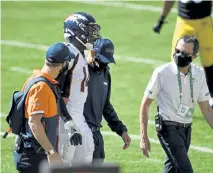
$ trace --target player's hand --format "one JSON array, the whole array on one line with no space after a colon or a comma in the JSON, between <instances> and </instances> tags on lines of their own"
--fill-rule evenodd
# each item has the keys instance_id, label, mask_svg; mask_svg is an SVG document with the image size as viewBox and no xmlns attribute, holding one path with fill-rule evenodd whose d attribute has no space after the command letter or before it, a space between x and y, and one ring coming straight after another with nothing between
<instances>
[{"instance_id":1,"label":"player's hand","mask_svg":"<svg viewBox=\"0 0 213 173\"><path fill-rule=\"evenodd\" d=\"M121 136L124 142L123 150L127 149L129 146L131 142L131 139L126 131L125 130L122 134L122 136Z\"/></svg>"},{"instance_id":2,"label":"player's hand","mask_svg":"<svg viewBox=\"0 0 213 173\"><path fill-rule=\"evenodd\" d=\"M70 140L71 145L77 146L78 145L82 145L82 136L80 131L77 127L73 121L74 120L69 120L71 121L66 122L64 126L64 127L68 133Z\"/></svg>"},{"instance_id":3,"label":"player's hand","mask_svg":"<svg viewBox=\"0 0 213 173\"><path fill-rule=\"evenodd\" d=\"M153 31L156 33L160 34L161 29L163 25L165 22L164 21L164 17L161 16L157 22L153 27Z\"/></svg>"},{"instance_id":4,"label":"player's hand","mask_svg":"<svg viewBox=\"0 0 213 173\"><path fill-rule=\"evenodd\" d=\"M63 163L61 159L61 158L57 152L56 152L52 154L48 156L47 155L48 161L48 163L51 164L62 164Z\"/></svg>"},{"instance_id":5,"label":"player's hand","mask_svg":"<svg viewBox=\"0 0 213 173\"><path fill-rule=\"evenodd\" d=\"M148 137L145 137L141 139L140 144L140 148L143 153L143 155L147 157L148 159L149 157L149 152L151 152L151 145Z\"/></svg>"},{"instance_id":6,"label":"player's hand","mask_svg":"<svg viewBox=\"0 0 213 173\"><path fill-rule=\"evenodd\" d=\"M77 146L78 145L82 145L82 134L81 136L80 131L79 133L76 129L72 128L71 131L70 141L71 145Z\"/></svg>"}]
</instances>

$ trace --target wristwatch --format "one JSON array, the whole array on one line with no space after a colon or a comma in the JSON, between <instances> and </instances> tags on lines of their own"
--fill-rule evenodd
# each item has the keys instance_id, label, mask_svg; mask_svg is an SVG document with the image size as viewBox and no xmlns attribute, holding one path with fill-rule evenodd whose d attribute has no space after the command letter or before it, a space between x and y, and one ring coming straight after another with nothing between
<instances>
[{"instance_id":1,"label":"wristwatch","mask_svg":"<svg viewBox=\"0 0 213 173\"><path fill-rule=\"evenodd\" d=\"M55 150L53 149L50 150L45 152L47 156L49 156L55 153Z\"/></svg>"}]
</instances>

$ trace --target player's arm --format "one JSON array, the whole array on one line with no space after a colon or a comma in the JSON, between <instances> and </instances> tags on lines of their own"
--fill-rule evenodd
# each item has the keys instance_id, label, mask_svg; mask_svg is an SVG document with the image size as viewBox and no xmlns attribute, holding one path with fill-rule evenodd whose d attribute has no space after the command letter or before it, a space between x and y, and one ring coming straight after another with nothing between
<instances>
[{"instance_id":1,"label":"player's arm","mask_svg":"<svg viewBox=\"0 0 213 173\"><path fill-rule=\"evenodd\" d=\"M61 89L61 93L62 97L67 98L69 97L70 93L70 89L71 83L72 73L74 68L76 64L77 58L76 60L77 56L75 59L71 59L70 63L69 61L68 71L66 73L62 73L61 75L56 78L56 80L57 80L59 84L59 88Z\"/></svg>"},{"instance_id":2,"label":"player's arm","mask_svg":"<svg viewBox=\"0 0 213 173\"><path fill-rule=\"evenodd\" d=\"M164 23L166 17L167 17L173 6L175 1L174 0L172 1L165 0L163 1L163 5L162 9L161 14L156 24L153 28L154 32L159 33L160 33L160 31Z\"/></svg>"},{"instance_id":3,"label":"player's arm","mask_svg":"<svg viewBox=\"0 0 213 173\"><path fill-rule=\"evenodd\" d=\"M172 1L164 0L163 3L162 11L161 12L161 16L165 18L166 18L169 13L171 10L175 2L176 1Z\"/></svg>"},{"instance_id":4,"label":"player's arm","mask_svg":"<svg viewBox=\"0 0 213 173\"><path fill-rule=\"evenodd\" d=\"M198 102L200 109L203 115L211 128L213 129L213 110L211 106L210 108L209 101L204 101L202 102Z\"/></svg>"},{"instance_id":5,"label":"player's arm","mask_svg":"<svg viewBox=\"0 0 213 173\"><path fill-rule=\"evenodd\" d=\"M65 102L62 96L60 94L59 99L59 101L61 113L60 116L65 123L72 120L72 118L68 111L67 110Z\"/></svg>"}]
</instances>

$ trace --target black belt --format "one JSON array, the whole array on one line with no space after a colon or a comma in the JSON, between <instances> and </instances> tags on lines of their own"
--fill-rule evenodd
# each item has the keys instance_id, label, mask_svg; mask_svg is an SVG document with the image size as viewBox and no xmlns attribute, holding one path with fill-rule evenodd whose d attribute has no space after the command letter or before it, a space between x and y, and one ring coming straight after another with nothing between
<instances>
[{"instance_id":1,"label":"black belt","mask_svg":"<svg viewBox=\"0 0 213 173\"><path fill-rule=\"evenodd\" d=\"M90 131L95 132L100 131L100 128L98 127L93 126L89 128L92 130Z\"/></svg>"},{"instance_id":2,"label":"black belt","mask_svg":"<svg viewBox=\"0 0 213 173\"><path fill-rule=\"evenodd\" d=\"M170 121L163 121L163 125L173 126L177 126L186 128L191 127L192 123L181 123Z\"/></svg>"}]
</instances>

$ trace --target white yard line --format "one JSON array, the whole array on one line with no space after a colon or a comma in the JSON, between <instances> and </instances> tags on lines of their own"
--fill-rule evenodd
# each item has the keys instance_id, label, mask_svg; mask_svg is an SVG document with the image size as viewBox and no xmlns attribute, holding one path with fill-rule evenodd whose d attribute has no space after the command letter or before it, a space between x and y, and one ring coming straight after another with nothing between
<instances>
[{"instance_id":1,"label":"white yard line","mask_svg":"<svg viewBox=\"0 0 213 173\"><path fill-rule=\"evenodd\" d=\"M136 4L125 2L126 1L122 2L106 1L75 1L75 3L80 3L94 5L99 5L104 6L115 7L131 9L142 11L155 12L160 13L162 8L163 7L154 6L150 5ZM172 8L171 11L173 13L177 13L177 9L176 8Z\"/></svg>"},{"instance_id":2,"label":"white yard line","mask_svg":"<svg viewBox=\"0 0 213 173\"><path fill-rule=\"evenodd\" d=\"M11 67L10 70L16 72L27 74L32 74L33 70L27 69L17 66L13 67Z\"/></svg>"},{"instance_id":3,"label":"white yard line","mask_svg":"<svg viewBox=\"0 0 213 173\"><path fill-rule=\"evenodd\" d=\"M12 40L1 40L1 44L4 45L18 47L33 49L41 50L42 51L46 51L48 48L48 46L40 44L34 44L28 43ZM155 65L157 66L167 62L154 60L147 58L143 58L129 57L118 55L116 56L115 57L116 60L120 60L129 62L140 63L146 64Z\"/></svg>"},{"instance_id":4,"label":"white yard line","mask_svg":"<svg viewBox=\"0 0 213 173\"><path fill-rule=\"evenodd\" d=\"M0 118L5 118L6 116L6 114L4 113L0 113Z\"/></svg>"},{"instance_id":5,"label":"white yard line","mask_svg":"<svg viewBox=\"0 0 213 173\"><path fill-rule=\"evenodd\" d=\"M1 44L11 46L15 46L19 47L28 48L34 49L43 50L43 51L47 49L47 47L46 45L34 44L27 43L16 41L5 40L1 40ZM213 153L213 149L191 145L191 149L202 152L209 153ZM11 67L12 72L13 71L20 72L27 74L25 73L32 73L32 70L28 70L21 67ZM142 58L137 58L133 57L134 60L135 59L139 60L137 61L142 63L149 64L154 64L156 65L160 62L155 60L149 61L147 62L148 59L142 59L147 61L139 61ZM103 134L112 136L117 134L107 131L103 131ZM157 144L159 144L159 141L153 138L150 138L150 142ZM132 139L139 140L140 138L140 136L138 135L131 135ZM132 59L133 58L128 57L127 60L133 62ZM149 121L150 124L154 124L154 121ZM126 58L121 58L124 59Z\"/></svg>"},{"instance_id":6,"label":"white yard line","mask_svg":"<svg viewBox=\"0 0 213 173\"><path fill-rule=\"evenodd\" d=\"M115 55L115 59L124 62L139 63L151 65L156 66L156 67L169 62L169 59L166 63L166 61L154 60L156 59L152 58L134 57L118 55ZM45 51L49 48L48 47L47 45L37 44L27 43L19 41L11 40L1 40L0 44L2 45L18 47L24 48L35 49L43 51ZM195 62L195 64L200 65L200 64L199 60L198 62Z\"/></svg>"},{"instance_id":7,"label":"white yard line","mask_svg":"<svg viewBox=\"0 0 213 173\"><path fill-rule=\"evenodd\" d=\"M193 145L192 145L189 147L193 150L206 153L212 153L213 155L213 149L205 147L201 147ZM117 136L117 134L109 131L102 131L102 134L112 136ZM136 140L140 140L140 136L139 135L131 134L130 133L131 139ZM150 142L156 144L160 144L158 140L153 138L149 138Z\"/></svg>"},{"instance_id":8,"label":"white yard line","mask_svg":"<svg viewBox=\"0 0 213 173\"><path fill-rule=\"evenodd\" d=\"M68 2L77 3L92 5L95 5L109 7L114 7L130 9L141 11L155 12L160 14L162 7L160 6L147 5L141 4L137 4L126 2L118 2L110 0L108 1L99 0L91 1L87 0L85 1L81 0L79 1L73 0L71 0ZM177 10L176 8L172 8L170 13L177 14ZM59 1L57 0L52 0L49 2L54 1ZM42 0L35 0L38 1L44 1ZM16 1L21 1L19 0L13 0ZM211 16L213 17L213 12ZM10 1L8 0L3 0L6 1ZM33 1L34 2L33 0L29 0L29 1Z\"/></svg>"},{"instance_id":9,"label":"white yard line","mask_svg":"<svg viewBox=\"0 0 213 173\"><path fill-rule=\"evenodd\" d=\"M154 12L159 13L159 16L162 9L162 7L154 6L150 5L136 4L130 3L123 1L125 2L118 2L110 1L106 2L102 1L75 1L72 3L80 3L92 5L106 6L113 7L124 8L137 10L142 11ZM176 8L172 8L170 13L177 14L177 10ZM213 12L211 16L213 17Z\"/></svg>"},{"instance_id":10,"label":"white yard line","mask_svg":"<svg viewBox=\"0 0 213 173\"><path fill-rule=\"evenodd\" d=\"M201 147L192 145L189 147L193 150L205 153L209 153L213 154L213 149L212 149L205 147ZM108 136L117 136L117 134L113 132L109 131L102 131L102 134ZM134 140L140 140L140 136L139 135L131 134L130 135L131 139ZM149 138L151 143L157 144L161 145L160 144L158 140L153 138ZM12 137L16 136L13 134L11 134L7 137ZM0 135L3 136L4 134L4 132L0 132Z\"/></svg>"}]
</instances>

